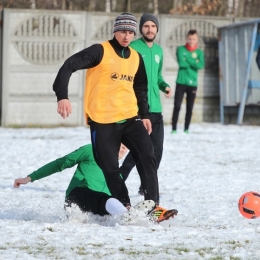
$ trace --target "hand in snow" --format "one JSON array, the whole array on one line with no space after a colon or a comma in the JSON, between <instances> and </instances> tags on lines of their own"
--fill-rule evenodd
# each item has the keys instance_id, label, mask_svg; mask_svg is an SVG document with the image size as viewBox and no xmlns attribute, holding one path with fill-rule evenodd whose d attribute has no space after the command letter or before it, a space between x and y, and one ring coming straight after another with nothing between
<instances>
[{"instance_id":1,"label":"hand in snow","mask_svg":"<svg viewBox=\"0 0 260 260\"><path fill-rule=\"evenodd\" d=\"M26 177L24 178L20 178L15 180L14 183L14 188L19 188L21 184L26 184L31 181L31 178L30 177Z\"/></svg>"}]
</instances>

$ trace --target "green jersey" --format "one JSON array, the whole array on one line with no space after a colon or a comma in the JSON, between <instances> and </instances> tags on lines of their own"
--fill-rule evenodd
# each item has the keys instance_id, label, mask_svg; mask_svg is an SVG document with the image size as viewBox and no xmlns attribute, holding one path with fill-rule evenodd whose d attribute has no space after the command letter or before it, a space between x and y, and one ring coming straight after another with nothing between
<instances>
[{"instance_id":1,"label":"green jersey","mask_svg":"<svg viewBox=\"0 0 260 260\"><path fill-rule=\"evenodd\" d=\"M193 87L197 87L198 83L198 70L203 68L204 66L204 54L202 50L198 49L194 50L195 51L190 51L184 46L179 46L177 49L176 53L177 59L179 66L178 75L176 81L177 84L185 85Z\"/></svg>"},{"instance_id":2,"label":"green jersey","mask_svg":"<svg viewBox=\"0 0 260 260\"><path fill-rule=\"evenodd\" d=\"M158 113L162 112L162 107L160 99L160 95L159 90L163 91L165 94L165 88L170 86L164 80L162 76L163 56L163 51L159 44L153 43L153 47L149 47L146 43L143 38L138 38L140 39L135 40L130 43L130 46L142 55L144 62L146 70L148 82L148 103L150 108L150 112L154 113Z\"/></svg>"},{"instance_id":3,"label":"green jersey","mask_svg":"<svg viewBox=\"0 0 260 260\"><path fill-rule=\"evenodd\" d=\"M32 182L48 176L61 171L67 168L70 168L77 165L76 170L66 191L66 198L74 188L79 187L85 187L98 192L104 192L110 196L111 194L108 188L104 175L102 171L96 163L94 158L91 144L87 145L83 146L71 153L63 157L49 163L38 169L28 176L30 177Z\"/></svg>"}]
</instances>

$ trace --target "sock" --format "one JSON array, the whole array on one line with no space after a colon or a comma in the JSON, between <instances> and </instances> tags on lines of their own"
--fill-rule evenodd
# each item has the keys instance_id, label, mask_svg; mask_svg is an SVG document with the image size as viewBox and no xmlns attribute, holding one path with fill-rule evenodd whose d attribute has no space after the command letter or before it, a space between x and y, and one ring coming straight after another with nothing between
<instances>
[{"instance_id":1,"label":"sock","mask_svg":"<svg viewBox=\"0 0 260 260\"><path fill-rule=\"evenodd\" d=\"M106 211L112 215L118 214L122 214L128 212L128 211L120 201L114 198L109 198L106 203L105 205Z\"/></svg>"}]
</instances>

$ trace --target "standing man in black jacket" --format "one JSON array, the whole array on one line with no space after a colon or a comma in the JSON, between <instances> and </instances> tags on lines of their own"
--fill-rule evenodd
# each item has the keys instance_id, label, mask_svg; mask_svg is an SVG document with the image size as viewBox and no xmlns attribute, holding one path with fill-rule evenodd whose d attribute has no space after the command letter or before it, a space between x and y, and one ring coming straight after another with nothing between
<instances>
[{"instance_id":1,"label":"standing man in black jacket","mask_svg":"<svg viewBox=\"0 0 260 260\"><path fill-rule=\"evenodd\" d=\"M159 202L159 192L157 175L156 162L152 144L149 135L152 130L151 123L149 119L149 111L147 97L147 78L144 63L140 54L128 46L136 33L136 28L137 24L136 19L132 14L127 13L123 13L115 19L113 34L114 32L114 38L101 44L95 44L75 54L68 58L60 69L56 77L53 87L57 97L58 103L58 113L65 119L72 111L71 104L68 98L68 84L72 73L78 70L87 69L84 104L84 111L90 127L94 155L98 164L103 171L112 196L119 200L125 205L130 205L130 201L125 183L121 177L117 159L119 147L121 142L129 148L136 161L137 168L141 174L141 184L144 190L144 194L145 200L153 200L158 206ZM137 117L139 112L141 118Z\"/></svg>"}]
</instances>

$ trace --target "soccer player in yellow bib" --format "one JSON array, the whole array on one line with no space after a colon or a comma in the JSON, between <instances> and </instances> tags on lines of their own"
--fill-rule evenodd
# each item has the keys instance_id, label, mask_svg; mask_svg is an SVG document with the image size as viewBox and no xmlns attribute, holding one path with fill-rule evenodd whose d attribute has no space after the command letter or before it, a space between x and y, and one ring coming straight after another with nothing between
<instances>
[{"instance_id":1,"label":"soccer player in yellow bib","mask_svg":"<svg viewBox=\"0 0 260 260\"><path fill-rule=\"evenodd\" d=\"M153 146L149 134L153 131L149 117L149 109L147 95L147 76L143 60L140 54L128 46L136 33L137 22L135 17L129 13L123 13L115 18L113 31L114 35L113 39L99 44L95 44L75 54L68 58L60 69L53 84L53 89L56 94L58 102L58 113L64 118L68 117L72 111L71 104L68 98L68 84L72 73L78 70L87 69L84 103L84 110L88 123L90 127L94 157L97 163L104 173L107 184L112 196L120 201L125 205L130 205L130 201L125 183L121 177L118 162L118 152L121 142L128 147L136 162L137 168L141 174L141 184L144 190L144 196L145 200L153 200L158 206L159 202L159 193L156 162Z\"/></svg>"}]
</instances>

